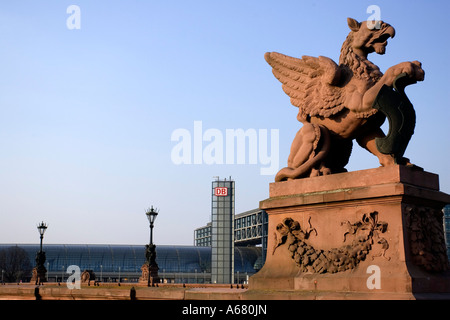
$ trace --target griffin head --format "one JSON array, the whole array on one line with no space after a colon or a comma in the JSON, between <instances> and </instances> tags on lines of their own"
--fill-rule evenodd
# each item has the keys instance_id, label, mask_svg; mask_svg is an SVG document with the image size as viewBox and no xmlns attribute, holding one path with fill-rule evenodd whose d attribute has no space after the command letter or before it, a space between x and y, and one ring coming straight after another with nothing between
<instances>
[{"instance_id":1,"label":"griffin head","mask_svg":"<svg viewBox=\"0 0 450 320\"><path fill-rule=\"evenodd\" d=\"M369 23L366 21L360 22L351 18L347 18L348 25L351 30L349 37L352 37L352 48L355 53L366 58L368 54L375 52L379 54L384 54L387 46L387 41L390 37L394 38L395 34L395 29L390 25L380 20L375 22L370 21Z\"/></svg>"}]
</instances>

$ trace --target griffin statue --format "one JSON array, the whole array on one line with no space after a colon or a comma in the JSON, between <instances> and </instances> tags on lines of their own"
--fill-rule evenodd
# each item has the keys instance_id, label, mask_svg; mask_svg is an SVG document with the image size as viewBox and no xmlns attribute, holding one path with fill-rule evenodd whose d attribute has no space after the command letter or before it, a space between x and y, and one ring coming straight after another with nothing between
<instances>
[{"instance_id":1,"label":"griffin statue","mask_svg":"<svg viewBox=\"0 0 450 320\"><path fill-rule=\"evenodd\" d=\"M373 52L384 55L388 39L395 36L395 28L381 20L374 26L366 21L360 22L348 17L348 25L351 30L342 46L338 66L332 59L322 56L316 57L304 56L300 59L273 52L265 53L265 60L272 66L274 75L282 84L283 91L290 97L291 103L300 109L297 118L303 125L296 135L292 144L287 167L280 170L274 180L279 181L343 172L351 154L353 138L360 145L376 156L383 167L395 164L409 164L409 160L402 157L407 144L414 130L415 120L415 113L403 90L405 86L424 79L424 72L419 61L403 62L391 67L383 74L378 67L367 59L368 55ZM380 128L387 116L391 125L387 137Z\"/></svg>"}]
</instances>

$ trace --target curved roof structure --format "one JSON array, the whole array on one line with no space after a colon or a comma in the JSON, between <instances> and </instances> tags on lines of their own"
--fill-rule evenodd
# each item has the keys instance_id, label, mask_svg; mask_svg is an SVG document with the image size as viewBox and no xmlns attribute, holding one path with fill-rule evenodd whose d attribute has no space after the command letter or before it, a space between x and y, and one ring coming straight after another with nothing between
<instances>
[{"instance_id":1,"label":"curved roof structure","mask_svg":"<svg viewBox=\"0 0 450 320\"><path fill-rule=\"evenodd\" d=\"M145 245L111 245L89 244L80 245L72 244L44 244L43 249L46 254L45 266L49 272L56 272L64 270L71 265L77 265L82 270L90 270L106 272L139 272L145 261ZM156 258L160 272L177 273L194 273L211 272L211 247L156 245ZM235 247L235 272L250 273L256 273L262 266L262 254L261 247ZM25 250L29 257L30 263L33 267L36 254L39 250L39 244L0 244L0 251L7 248L16 246Z\"/></svg>"}]
</instances>

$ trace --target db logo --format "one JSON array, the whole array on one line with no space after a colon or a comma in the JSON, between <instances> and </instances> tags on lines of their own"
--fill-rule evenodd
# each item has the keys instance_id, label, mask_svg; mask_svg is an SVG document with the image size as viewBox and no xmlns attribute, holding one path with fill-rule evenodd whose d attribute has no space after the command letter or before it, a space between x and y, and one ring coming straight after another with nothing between
<instances>
[{"instance_id":1,"label":"db logo","mask_svg":"<svg viewBox=\"0 0 450 320\"><path fill-rule=\"evenodd\" d=\"M215 188L214 189L214 195L217 196L228 196L228 188L226 187L217 187Z\"/></svg>"}]
</instances>

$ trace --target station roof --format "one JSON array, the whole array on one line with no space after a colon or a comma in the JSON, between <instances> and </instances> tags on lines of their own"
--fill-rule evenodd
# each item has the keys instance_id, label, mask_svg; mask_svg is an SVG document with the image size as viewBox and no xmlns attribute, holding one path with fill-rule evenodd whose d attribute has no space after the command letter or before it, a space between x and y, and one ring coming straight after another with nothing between
<instances>
[{"instance_id":1,"label":"station roof","mask_svg":"<svg viewBox=\"0 0 450 320\"><path fill-rule=\"evenodd\" d=\"M145 261L145 245L86 244L43 244L43 250L46 254L45 266L50 273L64 270L71 265L77 265L82 270L92 270L96 272L117 272L120 266L120 272L139 272ZM190 272L194 273L211 272L211 247L187 246L156 245L156 259L160 272ZM257 272L262 266L262 247L235 247L235 272L250 273ZM0 244L0 251L12 247L17 247L25 250L30 260L30 264L34 267L36 254L39 250L39 244Z\"/></svg>"}]
</instances>

